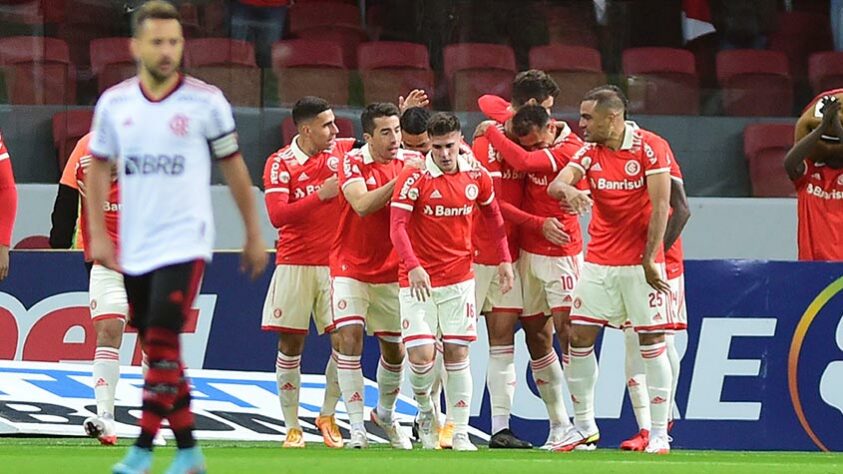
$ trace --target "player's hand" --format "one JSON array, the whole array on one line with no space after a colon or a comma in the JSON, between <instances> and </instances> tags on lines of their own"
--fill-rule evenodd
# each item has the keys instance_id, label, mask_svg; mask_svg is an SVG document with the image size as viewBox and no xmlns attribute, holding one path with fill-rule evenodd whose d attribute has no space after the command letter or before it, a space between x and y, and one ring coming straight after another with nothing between
<instances>
[{"instance_id":1,"label":"player's hand","mask_svg":"<svg viewBox=\"0 0 843 474\"><path fill-rule=\"evenodd\" d=\"M413 157L407 158L404 161L404 166L407 167L423 170L425 166L425 161L424 157L411 156Z\"/></svg>"},{"instance_id":2,"label":"player's hand","mask_svg":"<svg viewBox=\"0 0 843 474\"><path fill-rule=\"evenodd\" d=\"M9 247L4 245L0 245L0 281L4 280L8 276L10 263Z\"/></svg>"},{"instance_id":3,"label":"player's hand","mask_svg":"<svg viewBox=\"0 0 843 474\"><path fill-rule=\"evenodd\" d=\"M823 97L823 105L822 109L823 116L821 126L824 131L828 133L833 133L839 137L843 137L843 125L840 120L839 115L841 108L841 101L833 96Z\"/></svg>"},{"instance_id":4,"label":"player's hand","mask_svg":"<svg viewBox=\"0 0 843 474\"><path fill-rule=\"evenodd\" d=\"M417 300L423 302L431 296L431 282L428 273L420 266L408 271L408 276L411 293Z\"/></svg>"},{"instance_id":5,"label":"player's hand","mask_svg":"<svg viewBox=\"0 0 843 474\"><path fill-rule=\"evenodd\" d=\"M426 107L429 103L429 99L425 91L420 89L414 89L406 96L406 100L404 96L399 96L398 105L401 115L407 109L414 107Z\"/></svg>"},{"instance_id":6,"label":"player's hand","mask_svg":"<svg viewBox=\"0 0 843 474\"><path fill-rule=\"evenodd\" d=\"M320 200L325 201L333 198L337 196L339 191L338 182L338 178L335 176L331 176L323 182L320 188L317 192Z\"/></svg>"},{"instance_id":7,"label":"player's hand","mask_svg":"<svg viewBox=\"0 0 843 474\"><path fill-rule=\"evenodd\" d=\"M473 137L473 141L480 137L484 136L486 132L489 127L494 127L498 125L496 121L492 120L484 120L478 124L476 128Z\"/></svg>"},{"instance_id":8,"label":"player's hand","mask_svg":"<svg viewBox=\"0 0 843 474\"><path fill-rule=\"evenodd\" d=\"M498 267L498 273L500 289L502 294L506 294L513 288L514 282L514 275L512 265L510 262L502 262Z\"/></svg>"},{"instance_id":9,"label":"player's hand","mask_svg":"<svg viewBox=\"0 0 843 474\"><path fill-rule=\"evenodd\" d=\"M662 293L669 293L670 288L666 281L663 278L659 266L654 262L650 261L646 261L641 264L644 270L646 280L649 285L656 290Z\"/></svg>"},{"instance_id":10,"label":"player's hand","mask_svg":"<svg viewBox=\"0 0 843 474\"><path fill-rule=\"evenodd\" d=\"M240 270L245 273L253 280L257 278L265 271L268 261L267 247L261 236L259 235L253 237L248 237L244 246L241 258Z\"/></svg>"},{"instance_id":11,"label":"player's hand","mask_svg":"<svg viewBox=\"0 0 843 474\"><path fill-rule=\"evenodd\" d=\"M573 208L567 201L563 199L563 200L559 201L559 206L565 213L573 215L577 215L577 213Z\"/></svg>"},{"instance_id":12,"label":"player's hand","mask_svg":"<svg viewBox=\"0 0 843 474\"><path fill-rule=\"evenodd\" d=\"M579 215L585 214L591 209L593 202L589 196L588 193L573 187L569 187L564 190L564 199L571 207L574 212Z\"/></svg>"},{"instance_id":13,"label":"player's hand","mask_svg":"<svg viewBox=\"0 0 843 474\"><path fill-rule=\"evenodd\" d=\"M87 243L91 258L103 266L112 270L119 272L122 272L116 258L116 254L114 246L110 239L104 234L100 235L91 235Z\"/></svg>"},{"instance_id":14,"label":"player's hand","mask_svg":"<svg viewBox=\"0 0 843 474\"><path fill-rule=\"evenodd\" d=\"M570 236L564 231L564 227L559 220L553 217L549 217L544 220L542 227L542 233L547 240L553 244L561 246L570 242Z\"/></svg>"}]
</instances>

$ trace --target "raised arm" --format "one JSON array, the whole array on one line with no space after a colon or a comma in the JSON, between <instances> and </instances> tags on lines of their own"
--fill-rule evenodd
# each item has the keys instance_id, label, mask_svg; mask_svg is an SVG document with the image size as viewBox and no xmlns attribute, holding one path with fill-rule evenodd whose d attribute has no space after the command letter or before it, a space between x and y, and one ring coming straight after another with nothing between
<instances>
[{"instance_id":1,"label":"raised arm","mask_svg":"<svg viewBox=\"0 0 843 474\"><path fill-rule=\"evenodd\" d=\"M486 127L485 134L489 141L498 151L506 162L515 169L522 172L548 173L560 171L556 160L548 149L532 151L527 151L518 144L507 138L503 132L496 127Z\"/></svg>"},{"instance_id":2,"label":"raised arm","mask_svg":"<svg viewBox=\"0 0 843 474\"><path fill-rule=\"evenodd\" d=\"M342 191L344 196L357 214L363 217L384 208L390 200L392 196L397 178L394 178L384 185L376 189L369 191L364 181L360 180L347 181L343 186Z\"/></svg>"},{"instance_id":3,"label":"raised arm","mask_svg":"<svg viewBox=\"0 0 843 474\"><path fill-rule=\"evenodd\" d=\"M820 125L805 136L790 149L787 154L784 162L784 166L787 173L791 180L797 180L805 174L805 160L810 154L824 133L832 133L840 128L838 116L841 106L840 101L835 99L824 106L822 110L823 116ZM833 124L836 120L837 125Z\"/></svg>"}]
</instances>

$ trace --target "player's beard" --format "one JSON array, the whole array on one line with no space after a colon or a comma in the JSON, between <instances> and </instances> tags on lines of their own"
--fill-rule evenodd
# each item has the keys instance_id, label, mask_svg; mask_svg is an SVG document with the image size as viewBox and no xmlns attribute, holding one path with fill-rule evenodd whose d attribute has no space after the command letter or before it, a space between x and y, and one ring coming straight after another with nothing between
<instances>
[{"instance_id":1,"label":"player's beard","mask_svg":"<svg viewBox=\"0 0 843 474\"><path fill-rule=\"evenodd\" d=\"M143 66L155 82L160 84L164 82L170 78L175 74L177 74L179 69L178 66L174 67L168 72L162 72L159 67L161 63L160 61L159 63L152 67L145 64Z\"/></svg>"}]
</instances>

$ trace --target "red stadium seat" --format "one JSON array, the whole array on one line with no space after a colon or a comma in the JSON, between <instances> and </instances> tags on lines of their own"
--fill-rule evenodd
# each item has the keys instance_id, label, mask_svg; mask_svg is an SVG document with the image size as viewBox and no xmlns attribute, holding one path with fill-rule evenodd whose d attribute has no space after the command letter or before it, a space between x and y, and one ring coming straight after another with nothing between
<instances>
[{"instance_id":1,"label":"red stadium seat","mask_svg":"<svg viewBox=\"0 0 843 474\"><path fill-rule=\"evenodd\" d=\"M830 51L811 54L809 61L809 77L813 92L818 94L824 91L840 88L843 88L843 52Z\"/></svg>"},{"instance_id":2,"label":"red stadium seat","mask_svg":"<svg viewBox=\"0 0 843 474\"><path fill-rule=\"evenodd\" d=\"M593 6L588 2L553 2L543 9L547 24L548 34L551 44L557 44L574 45L595 48L599 48L599 40L595 32L597 26L594 21Z\"/></svg>"},{"instance_id":3,"label":"red stadium seat","mask_svg":"<svg viewBox=\"0 0 843 474\"><path fill-rule=\"evenodd\" d=\"M790 75L787 57L783 53L775 51L745 50L720 51L716 57L718 81L722 89L723 105L726 115L735 116L782 116L791 115L793 111L793 83Z\"/></svg>"},{"instance_id":4,"label":"red stadium seat","mask_svg":"<svg viewBox=\"0 0 843 474\"><path fill-rule=\"evenodd\" d=\"M339 131L338 133L338 137L343 138L351 138L355 137L354 129L354 125L351 119L340 117L335 117L335 122ZM284 144L289 144L293 138L298 132L291 116L287 116L281 123L281 137Z\"/></svg>"},{"instance_id":5,"label":"red stadium seat","mask_svg":"<svg viewBox=\"0 0 843 474\"><path fill-rule=\"evenodd\" d=\"M348 69L355 69L357 66L357 49L359 45L368 41L368 35L362 30L358 28L348 28L341 26L335 26L327 29L323 27L318 27L300 31L296 36L296 38L323 41L331 41L340 45L342 49L344 63Z\"/></svg>"},{"instance_id":6,"label":"red stadium seat","mask_svg":"<svg viewBox=\"0 0 843 474\"><path fill-rule=\"evenodd\" d=\"M700 96L699 87L699 80L696 74L696 59L692 53L682 49L655 47L630 48L623 52L622 59L623 71L627 77L628 93L631 111L636 113L666 115L699 115Z\"/></svg>"},{"instance_id":7,"label":"red stadium seat","mask_svg":"<svg viewBox=\"0 0 843 474\"><path fill-rule=\"evenodd\" d=\"M119 83L137 73L137 66L129 48L130 38L124 37L113 37L111 38L100 38L92 40L89 47L91 56L90 60L93 74L97 77L98 90L100 94L110 87Z\"/></svg>"},{"instance_id":8,"label":"red stadium seat","mask_svg":"<svg viewBox=\"0 0 843 474\"><path fill-rule=\"evenodd\" d=\"M433 71L429 68L429 58L426 46L414 43L398 42L371 42L361 44L358 48L358 66L363 85L365 103L378 102L397 102L399 95L406 95L411 89L423 89L432 95L434 83Z\"/></svg>"},{"instance_id":9,"label":"red stadium seat","mask_svg":"<svg viewBox=\"0 0 843 474\"><path fill-rule=\"evenodd\" d=\"M54 114L52 118L52 125L53 141L57 151L57 162L59 167L59 171L63 170L70 155L78 140L90 131L92 121L94 113L93 109L89 108L83 109L74 109Z\"/></svg>"},{"instance_id":10,"label":"red stadium seat","mask_svg":"<svg viewBox=\"0 0 843 474\"><path fill-rule=\"evenodd\" d=\"M64 41L55 38L32 36L20 36L17 37L0 38L0 66L4 71L7 93L10 103L39 105L56 104L74 104L76 100L76 81L75 66L70 62L68 46Z\"/></svg>"},{"instance_id":11,"label":"red stadium seat","mask_svg":"<svg viewBox=\"0 0 843 474\"><path fill-rule=\"evenodd\" d=\"M357 50L358 45L368 40L368 36L362 27L360 10L356 4L333 2L315 2L296 3L290 7L289 33L296 38L315 40L327 40L339 43L343 49L344 62L347 68L352 69L356 68Z\"/></svg>"},{"instance_id":12,"label":"red stadium seat","mask_svg":"<svg viewBox=\"0 0 843 474\"><path fill-rule=\"evenodd\" d=\"M307 40L298 39L281 41L274 44L272 48L272 58L273 70L277 78L277 88L280 105L291 105L302 96L309 95L321 97L335 105L347 105L349 97L349 72L346 67L342 48L339 44L329 41Z\"/></svg>"},{"instance_id":13,"label":"red stadium seat","mask_svg":"<svg viewBox=\"0 0 843 474\"><path fill-rule=\"evenodd\" d=\"M582 97L590 90L606 83L606 77L602 70L601 56L598 50L589 47L552 44L531 48L529 55L529 63L531 68L545 71L557 82L561 90L556 100L554 109L564 112L578 112Z\"/></svg>"},{"instance_id":14,"label":"red stadium seat","mask_svg":"<svg viewBox=\"0 0 843 474\"><path fill-rule=\"evenodd\" d=\"M185 58L186 72L200 79L219 87L234 106L261 107L261 72L256 63L254 45L245 41L222 38L201 38L187 41L185 48Z\"/></svg>"},{"instance_id":15,"label":"red stadium seat","mask_svg":"<svg viewBox=\"0 0 843 474\"><path fill-rule=\"evenodd\" d=\"M32 235L34 236L29 236L23 239L13 246L14 250L37 250L50 249L49 237L41 235Z\"/></svg>"},{"instance_id":16,"label":"red stadium seat","mask_svg":"<svg viewBox=\"0 0 843 474\"><path fill-rule=\"evenodd\" d=\"M447 84L453 110L464 111L478 111L477 99L483 94L494 94L509 100L511 93L511 85L516 69L514 52L509 46L493 44L477 43L461 43L448 45L444 49L444 74Z\"/></svg>"},{"instance_id":17,"label":"red stadium seat","mask_svg":"<svg viewBox=\"0 0 843 474\"><path fill-rule=\"evenodd\" d=\"M794 125L785 123L752 124L747 126L744 131L744 152L748 162L750 178L754 197L782 197L795 196L796 192L793 184L787 175L784 168L784 158L794 142Z\"/></svg>"},{"instance_id":18,"label":"red stadium seat","mask_svg":"<svg viewBox=\"0 0 843 474\"><path fill-rule=\"evenodd\" d=\"M834 46L832 38L828 13L822 14L796 11L792 12L783 12L778 14L778 27L769 37L769 49L785 53L789 60L791 76L796 80L802 82L807 75L809 57L813 52L833 50Z\"/></svg>"}]
</instances>

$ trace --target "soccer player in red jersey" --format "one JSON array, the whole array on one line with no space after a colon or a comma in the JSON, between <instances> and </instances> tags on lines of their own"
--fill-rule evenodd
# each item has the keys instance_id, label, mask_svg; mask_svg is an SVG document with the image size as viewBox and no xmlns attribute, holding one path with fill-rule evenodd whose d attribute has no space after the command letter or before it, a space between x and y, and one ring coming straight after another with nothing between
<instances>
[{"instance_id":1,"label":"soccer player in red jersey","mask_svg":"<svg viewBox=\"0 0 843 474\"><path fill-rule=\"evenodd\" d=\"M319 97L302 97L293 107L292 114L298 133L289 144L268 158L264 172L265 202L270 221L278 230L276 268L264 303L262 329L277 332L279 337L276 371L279 397L287 431L284 447L304 447L303 433L298 420L301 357L312 313L318 333L331 332L331 286L329 274L329 255L340 214L337 198L338 190L337 172L343 156L354 147L355 139L336 139L338 131L330 105ZM342 447L343 441L333 415L339 396L335 358L331 357L326 368L327 387L324 403L317 422L328 447Z\"/></svg>"},{"instance_id":2,"label":"soccer player in red jersey","mask_svg":"<svg viewBox=\"0 0 843 474\"><path fill-rule=\"evenodd\" d=\"M569 425L562 392L564 377L557 355L553 348L552 323L535 304L525 309L523 276L517 271L513 291L503 296L495 286L493 277L496 263L494 249L483 231L482 216L478 215L480 231L474 234L477 305L485 315L490 343L490 355L487 381L492 409L492 437L489 444L490 448L529 447L529 444L516 438L509 428L508 422L514 393L515 377L513 336L516 324L520 317L531 359L531 367L537 387L549 413L550 429L548 440L543 447L548 448L563 435ZM484 130L511 125L513 112L531 104L543 110L551 108L560 88L546 73L534 69L517 74L513 82L513 94L511 104L496 96L482 96L478 102L484 113L496 120L483 122L475 133L474 154L494 178L501 208L507 227L508 242L514 258L518 258L521 238L524 234L540 235L542 240L551 239L561 246L568 238L557 219L538 215L526 208L527 170L512 165L484 134ZM542 164L549 165L546 155L542 154ZM519 257L517 267L522 268L522 263Z\"/></svg>"},{"instance_id":3,"label":"soccer player in red jersey","mask_svg":"<svg viewBox=\"0 0 843 474\"><path fill-rule=\"evenodd\" d=\"M547 189L552 197L565 200L576 212L585 212L594 206L589 231L591 237L580 280L575 289L571 315L570 360L568 367L568 384L575 410L574 425L553 450L570 451L581 445L599 440L599 431L594 418L594 392L598 369L593 346L602 327L610 324L619 328L628 318L639 337L651 404L652 429L646 453L668 453L670 449L667 430L672 382L671 371L664 340L664 332L667 328L669 284L665 281L663 240L669 213L671 152L668 143L660 137L625 122L626 102L622 92L614 86L602 86L586 94L580 106L580 126L587 144L576 154ZM573 185L584 178L588 179L591 196Z\"/></svg>"},{"instance_id":4,"label":"soccer player in red jersey","mask_svg":"<svg viewBox=\"0 0 843 474\"><path fill-rule=\"evenodd\" d=\"M822 119L819 126L798 141L788 153L785 160L785 169L797 189L798 209L798 259L805 261L843 261L843 144L843 124L841 124L841 103L838 97L825 93L811 103L814 108L814 117ZM828 148L835 151L826 152L823 159L811 158L821 142Z\"/></svg>"},{"instance_id":5,"label":"soccer player in red jersey","mask_svg":"<svg viewBox=\"0 0 843 474\"><path fill-rule=\"evenodd\" d=\"M3 141L2 135L0 135L0 282L8 276L10 261L9 255L13 228L16 215L17 205L17 194L13 171L9 153Z\"/></svg>"},{"instance_id":6,"label":"soccer player in red jersey","mask_svg":"<svg viewBox=\"0 0 843 474\"><path fill-rule=\"evenodd\" d=\"M671 185L670 204L671 210L666 227L664 242L667 281L670 287L668 322L672 327L665 327L666 352L670 363L673 384L671 391L668 430L672 425L673 416L676 409L675 398L681 361L675 346L675 332L687 330L687 311L685 304L683 250L680 235L690 216L690 212L684 187L682 172L675 157L671 156ZM626 355L625 360L625 372L630 400L639 428L638 433L621 443L621 450L642 451L648 446L651 427L650 400L647 388L644 361L641 356L639 339L628 320L623 327Z\"/></svg>"},{"instance_id":7,"label":"soccer player in red jersey","mask_svg":"<svg viewBox=\"0 0 843 474\"><path fill-rule=\"evenodd\" d=\"M392 447L399 449L412 449L411 441L401 430L393 414L402 379L404 356L399 313L398 284L398 258L391 245L382 241L389 235L390 211L388 206L399 174L405 165L420 168L424 162L421 154L400 148L402 134L399 118L399 109L392 103L375 103L366 107L360 116L366 145L345 155L338 173L340 192L339 199L340 216L330 255L334 338L338 339L337 367L339 384L351 423L349 447L366 448L368 444L364 421L364 382L361 364L364 330L378 338L381 354L377 375L379 399L377 408L371 412L371 420L386 431Z\"/></svg>"},{"instance_id":8,"label":"soccer player in red jersey","mask_svg":"<svg viewBox=\"0 0 843 474\"><path fill-rule=\"evenodd\" d=\"M468 346L476 337L476 319L471 239L474 207L478 205L487 217L487 231L495 237L500 258L499 281L503 294L511 289L513 277L502 217L495 200L492 179L485 170L460 155L461 132L458 117L449 113L437 113L432 116L428 128L433 147L426 159L424 171L403 172L396 186L392 204L391 238L399 257L399 271L402 335L411 365L410 380L420 408L419 425L424 448L433 449L439 444L434 427L430 390L433 380L434 342L440 333L443 341L445 365L448 375L445 388L449 417L455 424L452 446L454 450L472 451L477 449L468 439L467 427L470 411L472 386L468 357Z\"/></svg>"}]
</instances>

